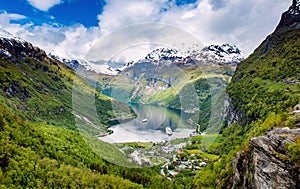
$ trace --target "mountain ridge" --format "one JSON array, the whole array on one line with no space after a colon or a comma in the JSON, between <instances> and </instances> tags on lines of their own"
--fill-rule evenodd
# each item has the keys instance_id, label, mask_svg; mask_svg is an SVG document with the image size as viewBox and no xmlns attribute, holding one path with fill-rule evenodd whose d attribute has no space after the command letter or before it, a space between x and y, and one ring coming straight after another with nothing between
<instances>
[{"instance_id":1,"label":"mountain ridge","mask_svg":"<svg viewBox=\"0 0 300 189\"><path fill-rule=\"evenodd\" d=\"M186 51L182 51L175 48L167 48L165 47L153 49L151 52L146 55L144 59L141 59L129 62L124 63L123 66L117 68L113 68L106 63L102 62L90 62L86 60L75 58L70 59L61 57L55 54L49 53L49 57L50 56L59 60L65 64L73 69L78 69L78 67L98 74L113 75L111 76L118 75L123 71L128 68L133 66L138 63L147 62L157 64L161 61L169 61L175 64L187 64L194 60L202 61L208 64L215 64L224 65L222 64L231 65L236 65L245 58L244 57L240 50L234 45L226 44L222 45L212 45L202 48L191 46Z\"/></svg>"}]
</instances>

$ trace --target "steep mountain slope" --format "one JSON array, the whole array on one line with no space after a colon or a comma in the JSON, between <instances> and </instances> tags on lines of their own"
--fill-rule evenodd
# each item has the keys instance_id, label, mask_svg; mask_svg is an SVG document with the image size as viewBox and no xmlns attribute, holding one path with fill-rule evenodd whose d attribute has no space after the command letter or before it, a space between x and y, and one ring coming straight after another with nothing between
<instances>
[{"instance_id":1,"label":"steep mountain slope","mask_svg":"<svg viewBox=\"0 0 300 189\"><path fill-rule=\"evenodd\" d=\"M299 131L300 121L300 113L297 108L300 101L300 51L300 0L294 0L292 5L287 12L283 13L280 23L274 32L266 38L250 57L240 63L232 80L227 89L228 94L227 99L228 109L226 110L228 114L227 120L230 125L222 131L223 135L222 143L217 151L222 154L220 159L203 170L200 170L195 178L195 182L198 188L209 188L213 186L217 188L299 188L299 181L300 175L299 170L300 135ZM211 175L206 178L205 175Z\"/></svg>"},{"instance_id":2,"label":"steep mountain slope","mask_svg":"<svg viewBox=\"0 0 300 189\"><path fill-rule=\"evenodd\" d=\"M300 62L299 58L300 50L300 26L299 5L295 5L290 8L290 10L283 14L280 22L274 33L268 36L249 58L238 65L236 73L233 78L231 83L228 88L228 93L232 100L234 105L243 117L239 118L251 121L266 117L269 112L280 112L287 111L288 108L300 103Z\"/></svg>"},{"instance_id":3,"label":"steep mountain slope","mask_svg":"<svg viewBox=\"0 0 300 189\"><path fill-rule=\"evenodd\" d=\"M107 122L113 119L115 115L111 112L111 103L113 100L100 94L96 94L95 100L98 113L104 119L96 120L87 113L79 112L81 110L73 110L72 103L72 94L76 88L74 86L80 86L83 95L94 90L89 84L81 78L76 76L74 71L57 60L47 56L43 50L33 46L29 43L11 36L5 35L9 38L0 37L1 58L0 65L0 72L1 76L0 81L0 89L1 98L14 108L27 119L34 121L45 121L50 124L75 130L75 125L74 114L81 114L91 121L95 124L103 128L107 127ZM128 113L128 118L134 116L130 109L125 105L119 102L120 108Z\"/></svg>"}]
</instances>

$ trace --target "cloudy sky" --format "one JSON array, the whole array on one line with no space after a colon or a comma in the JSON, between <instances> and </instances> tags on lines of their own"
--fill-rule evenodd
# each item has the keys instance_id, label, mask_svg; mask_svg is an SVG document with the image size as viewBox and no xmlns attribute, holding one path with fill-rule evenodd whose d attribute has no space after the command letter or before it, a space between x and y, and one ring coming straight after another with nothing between
<instances>
[{"instance_id":1,"label":"cloudy sky","mask_svg":"<svg viewBox=\"0 0 300 189\"><path fill-rule=\"evenodd\" d=\"M281 15L291 4L291 0L252 0L250 1L240 0L142 0L30 0L9 0L0 2L0 28L31 42L35 45L40 47L48 52L53 52L64 57L73 57L84 58L89 49L100 39L112 33L132 24L147 23L161 23L176 27L194 36L205 45L229 43L237 45L243 51L245 55L249 55L261 42L264 38L274 30L279 21ZM138 52L130 52L133 54L141 54L142 50ZM148 36L153 36L153 33L149 33Z\"/></svg>"}]
</instances>

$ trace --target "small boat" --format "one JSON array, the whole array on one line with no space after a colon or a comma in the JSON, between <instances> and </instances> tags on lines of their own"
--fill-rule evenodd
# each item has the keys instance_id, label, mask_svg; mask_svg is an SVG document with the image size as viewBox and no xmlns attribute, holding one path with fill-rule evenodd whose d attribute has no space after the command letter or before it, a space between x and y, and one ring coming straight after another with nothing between
<instances>
[{"instance_id":1,"label":"small boat","mask_svg":"<svg viewBox=\"0 0 300 189\"><path fill-rule=\"evenodd\" d=\"M148 121L148 119L143 119L142 122L144 123Z\"/></svg>"},{"instance_id":2,"label":"small boat","mask_svg":"<svg viewBox=\"0 0 300 189\"><path fill-rule=\"evenodd\" d=\"M171 136L172 134L172 129L170 127L166 127L165 130L167 135Z\"/></svg>"}]
</instances>

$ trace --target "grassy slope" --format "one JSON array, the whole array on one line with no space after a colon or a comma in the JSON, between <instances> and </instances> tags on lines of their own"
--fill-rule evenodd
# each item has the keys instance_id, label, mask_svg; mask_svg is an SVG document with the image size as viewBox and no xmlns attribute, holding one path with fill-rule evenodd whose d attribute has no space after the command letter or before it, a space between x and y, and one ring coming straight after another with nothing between
<instances>
[{"instance_id":1,"label":"grassy slope","mask_svg":"<svg viewBox=\"0 0 300 189\"><path fill-rule=\"evenodd\" d=\"M181 178L170 181L159 174L160 167L144 168L129 168L113 164L103 159L99 151L107 145L92 136L87 136L83 137L80 133L66 129L53 126L41 123L34 123L23 119L17 116L14 111L7 105L4 98L0 97L1 104L0 115L0 188L102 188L164 188L168 189L181 188L192 188L193 186L189 179ZM113 158L118 158L118 161L126 161L122 153L119 154L110 148L105 148L111 151L102 151L102 153L115 153ZM93 145L99 150L94 150L86 143L86 139L91 140Z\"/></svg>"}]
</instances>

